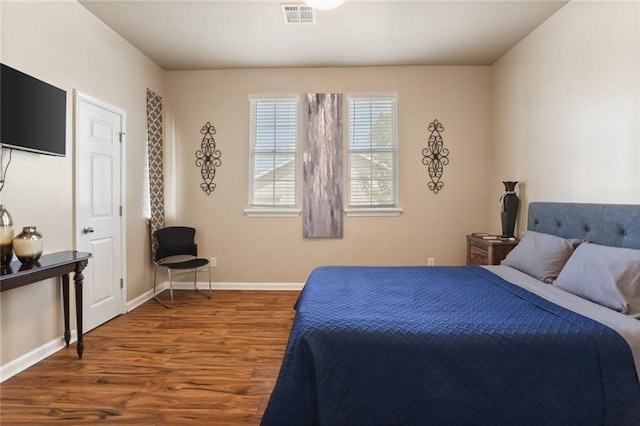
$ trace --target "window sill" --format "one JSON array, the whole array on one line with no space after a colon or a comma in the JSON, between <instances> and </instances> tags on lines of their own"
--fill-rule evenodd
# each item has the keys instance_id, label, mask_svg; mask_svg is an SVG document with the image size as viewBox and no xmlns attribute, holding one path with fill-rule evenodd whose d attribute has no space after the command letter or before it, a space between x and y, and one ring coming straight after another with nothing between
<instances>
[{"instance_id":1,"label":"window sill","mask_svg":"<svg viewBox=\"0 0 640 426\"><path fill-rule=\"evenodd\" d=\"M298 217L301 213L301 209L281 208L249 208L244 210L245 215L249 217Z\"/></svg>"},{"instance_id":2,"label":"window sill","mask_svg":"<svg viewBox=\"0 0 640 426\"><path fill-rule=\"evenodd\" d=\"M345 209L345 214L348 216L374 217L377 216L399 216L403 213L403 209L398 207L396 208L353 208Z\"/></svg>"}]
</instances>

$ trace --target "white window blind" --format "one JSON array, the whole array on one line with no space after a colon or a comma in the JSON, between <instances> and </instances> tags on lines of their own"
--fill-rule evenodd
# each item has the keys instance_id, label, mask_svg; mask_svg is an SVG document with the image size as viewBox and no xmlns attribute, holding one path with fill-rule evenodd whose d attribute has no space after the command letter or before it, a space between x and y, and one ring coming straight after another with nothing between
<instances>
[{"instance_id":1,"label":"white window blind","mask_svg":"<svg viewBox=\"0 0 640 426\"><path fill-rule=\"evenodd\" d=\"M397 95L374 97L350 96L348 101L349 113L349 208L374 208L397 207L398 203L397 190Z\"/></svg>"},{"instance_id":2,"label":"white window blind","mask_svg":"<svg viewBox=\"0 0 640 426\"><path fill-rule=\"evenodd\" d=\"M282 98L251 98L250 127L250 185L249 204L251 208L269 207L290 208L297 207L296 193L297 161L297 97Z\"/></svg>"}]
</instances>

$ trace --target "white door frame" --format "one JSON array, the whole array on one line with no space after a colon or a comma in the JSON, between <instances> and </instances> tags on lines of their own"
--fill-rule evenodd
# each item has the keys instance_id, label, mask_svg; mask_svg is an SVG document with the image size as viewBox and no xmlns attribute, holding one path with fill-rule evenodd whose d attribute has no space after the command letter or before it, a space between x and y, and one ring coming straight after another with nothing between
<instances>
[{"instance_id":1,"label":"white door frame","mask_svg":"<svg viewBox=\"0 0 640 426\"><path fill-rule=\"evenodd\" d=\"M120 195L121 193L120 205L122 209L122 213L120 217L120 236L121 267L120 276L123 281L120 305L120 313L124 315L127 311L127 272L126 263L127 259L126 250L126 169L126 124L127 119L126 110L120 108L99 99L86 94L76 89L74 89L74 153L74 217L73 221L74 227L74 246L77 250L79 246L79 241L82 235L79 226L78 219L79 193L78 189L79 173L79 145L80 141L79 134L79 126L78 117L80 102L84 101L119 115L122 117L122 130L120 156ZM88 312L85 308L83 305L83 311Z\"/></svg>"}]
</instances>

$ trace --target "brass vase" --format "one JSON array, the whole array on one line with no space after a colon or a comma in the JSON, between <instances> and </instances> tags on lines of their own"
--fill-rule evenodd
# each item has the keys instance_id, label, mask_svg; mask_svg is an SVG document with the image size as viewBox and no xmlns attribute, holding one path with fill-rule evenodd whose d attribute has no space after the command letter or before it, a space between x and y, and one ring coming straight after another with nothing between
<instances>
[{"instance_id":1,"label":"brass vase","mask_svg":"<svg viewBox=\"0 0 640 426\"><path fill-rule=\"evenodd\" d=\"M40 257L43 251L43 244L44 242L42 234L37 231L35 226L28 226L23 228L22 232L15 237L13 241L13 248L18 260L24 264L36 262Z\"/></svg>"},{"instance_id":2,"label":"brass vase","mask_svg":"<svg viewBox=\"0 0 640 426\"><path fill-rule=\"evenodd\" d=\"M0 204L0 265L5 266L10 264L13 257L13 241L14 235L13 224L11 216L3 204Z\"/></svg>"}]
</instances>

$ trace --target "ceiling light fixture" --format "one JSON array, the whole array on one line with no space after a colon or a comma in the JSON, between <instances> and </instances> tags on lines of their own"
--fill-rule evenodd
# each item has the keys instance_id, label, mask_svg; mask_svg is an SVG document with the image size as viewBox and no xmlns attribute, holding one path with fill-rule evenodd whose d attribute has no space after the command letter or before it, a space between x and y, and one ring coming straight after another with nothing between
<instances>
[{"instance_id":1,"label":"ceiling light fixture","mask_svg":"<svg viewBox=\"0 0 640 426\"><path fill-rule=\"evenodd\" d=\"M316 9L322 10L326 10L336 8L342 4L345 0L305 0L306 4Z\"/></svg>"}]
</instances>

